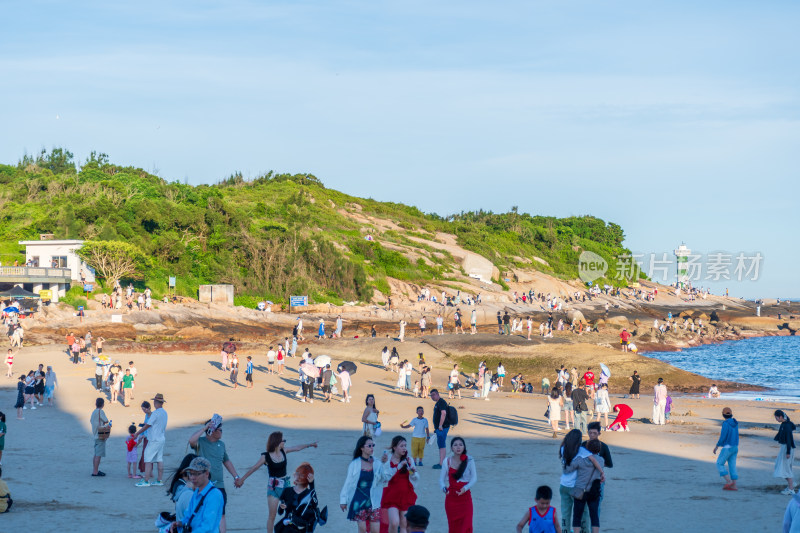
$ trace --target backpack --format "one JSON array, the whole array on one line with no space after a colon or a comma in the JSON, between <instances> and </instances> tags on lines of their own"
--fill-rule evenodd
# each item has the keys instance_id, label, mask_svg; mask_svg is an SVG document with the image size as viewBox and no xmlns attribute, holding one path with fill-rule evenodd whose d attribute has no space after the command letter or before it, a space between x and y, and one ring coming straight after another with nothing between
<instances>
[{"instance_id":1,"label":"backpack","mask_svg":"<svg viewBox=\"0 0 800 533\"><path fill-rule=\"evenodd\" d=\"M458 413L456 407L448 404L447 420L446 420L450 427L456 426L458 423Z\"/></svg>"}]
</instances>

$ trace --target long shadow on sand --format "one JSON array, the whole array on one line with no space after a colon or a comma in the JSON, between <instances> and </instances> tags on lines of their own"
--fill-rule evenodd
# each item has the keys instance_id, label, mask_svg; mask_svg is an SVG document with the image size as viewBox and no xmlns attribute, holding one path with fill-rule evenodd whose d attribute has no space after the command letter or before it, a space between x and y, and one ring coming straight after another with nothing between
<instances>
[{"instance_id":1,"label":"long shadow on sand","mask_svg":"<svg viewBox=\"0 0 800 533\"><path fill-rule=\"evenodd\" d=\"M506 416L502 416L480 413L471 413L467 421L486 426L490 426L500 429L513 431L522 433L533 434L537 432L546 432L551 431L550 426L544 423L540 423L517 415Z\"/></svg>"}]
</instances>

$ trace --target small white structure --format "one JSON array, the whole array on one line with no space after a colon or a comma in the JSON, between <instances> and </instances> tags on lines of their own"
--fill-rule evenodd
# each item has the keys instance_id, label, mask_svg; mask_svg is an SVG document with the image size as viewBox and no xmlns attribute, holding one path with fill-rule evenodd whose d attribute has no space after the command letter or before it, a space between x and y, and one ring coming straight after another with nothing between
<instances>
[{"instance_id":1,"label":"small white structure","mask_svg":"<svg viewBox=\"0 0 800 533\"><path fill-rule=\"evenodd\" d=\"M69 269L72 281L79 281L83 279L88 283L95 283L94 269L89 266L74 252L83 245L84 240L40 240L38 241L19 241L20 245L26 246L26 262L32 262L34 266L42 268L64 268Z\"/></svg>"},{"instance_id":2,"label":"small white structure","mask_svg":"<svg viewBox=\"0 0 800 533\"><path fill-rule=\"evenodd\" d=\"M95 283L95 273L94 269L81 260L75 251L81 247L84 241L80 240L53 240L45 237L40 241L18 241L26 247L26 265L20 266L6 266L0 267L0 282L11 283L20 286L27 284L31 286L33 292L38 294L42 290L52 290L52 301L57 302L59 298L64 296L72 282L78 282Z\"/></svg>"},{"instance_id":3,"label":"small white structure","mask_svg":"<svg viewBox=\"0 0 800 533\"><path fill-rule=\"evenodd\" d=\"M677 260L677 288L683 288L689 280L688 263L689 256L691 255L691 250L682 243L674 252Z\"/></svg>"}]
</instances>

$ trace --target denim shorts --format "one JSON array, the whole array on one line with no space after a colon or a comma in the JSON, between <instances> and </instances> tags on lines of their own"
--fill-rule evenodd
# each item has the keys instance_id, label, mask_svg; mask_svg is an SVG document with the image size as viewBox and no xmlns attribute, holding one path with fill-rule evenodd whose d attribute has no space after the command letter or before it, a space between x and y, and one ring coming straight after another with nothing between
<instances>
[{"instance_id":1,"label":"denim shorts","mask_svg":"<svg viewBox=\"0 0 800 533\"><path fill-rule=\"evenodd\" d=\"M443 449L447 447L447 436L449 431L449 427L441 430L436 430L435 433L437 437L437 445L439 449Z\"/></svg>"}]
</instances>

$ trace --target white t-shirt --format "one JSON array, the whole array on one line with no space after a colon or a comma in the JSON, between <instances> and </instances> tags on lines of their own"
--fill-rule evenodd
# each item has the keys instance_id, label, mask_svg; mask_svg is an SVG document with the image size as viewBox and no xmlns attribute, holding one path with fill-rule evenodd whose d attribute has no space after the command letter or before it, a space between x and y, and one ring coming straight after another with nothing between
<instances>
[{"instance_id":1,"label":"white t-shirt","mask_svg":"<svg viewBox=\"0 0 800 533\"><path fill-rule=\"evenodd\" d=\"M436 321L437 327L441 327L443 324L443 318L439 316L439 317L436 318Z\"/></svg>"},{"instance_id":2,"label":"white t-shirt","mask_svg":"<svg viewBox=\"0 0 800 533\"><path fill-rule=\"evenodd\" d=\"M426 430L429 426L428 419L416 417L409 421L409 425L413 427L412 437L419 438L426 438Z\"/></svg>"},{"instance_id":3,"label":"white t-shirt","mask_svg":"<svg viewBox=\"0 0 800 533\"><path fill-rule=\"evenodd\" d=\"M454 369L450 374L450 383L454 384L458 382L459 371L458 373L458 371Z\"/></svg>"},{"instance_id":4,"label":"white t-shirt","mask_svg":"<svg viewBox=\"0 0 800 533\"><path fill-rule=\"evenodd\" d=\"M560 485L571 488L575 486L577 479L577 470L567 473L562 473L560 480ZM576 456L573 461L580 458L588 457L592 455L589 451L582 447L580 447ZM562 452L563 454L563 447Z\"/></svg>"},{"instance_id":5,"label":"white t-shirt","mask_svg":"<svg viewBox=\"0 0 800 533\"><path fill-rule=\"evenodd\" d=\"M151 426L148 430L148 441L164 441L168 417L167 413L163 408L155 409L150 416L147 423Z\"/></svg>"},{"instance_id":6,"label":"white t-shirt","mask_svg":"<svg viewBox=\"0 0 800 533\"><path fill-rule=\"evenodd\" d=\"M267 357L269 362L273 362L276 356L275 351L271 350L270 349L267 353Z\"/></svg>"}]
</instances>

